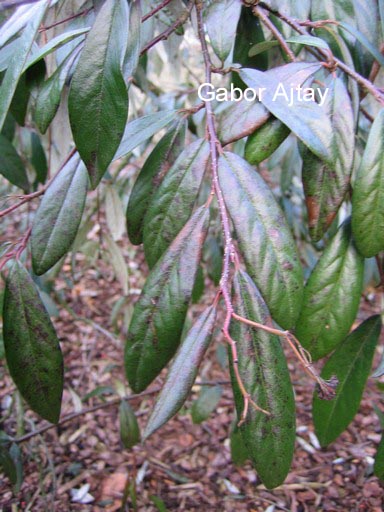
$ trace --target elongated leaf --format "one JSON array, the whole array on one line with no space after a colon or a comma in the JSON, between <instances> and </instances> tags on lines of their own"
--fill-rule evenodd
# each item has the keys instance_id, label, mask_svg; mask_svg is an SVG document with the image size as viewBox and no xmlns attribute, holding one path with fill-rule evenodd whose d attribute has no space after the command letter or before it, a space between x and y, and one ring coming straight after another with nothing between
<instances>
[{"instance_id":1,"label":"elongated leaf","mask_svg":"<svg viewBox=\"0 0 384 512\"><path fill-rule=\"evenodd\" d=\"M304 290L304 301L296 329L296 335L304 347L309 350L314 361L330 353L347 335L355 319L359 306L364 274L364 259L357 251L351 235L351 228L350 223L346 221L340 228L324 252L313 271Z\"/></svg>"},{"instance_id":2,"label":"elongated leaf","mask_svg":"<svg viewBox=\"0 0 384 512\"><path fill-rule=\"evenodd\" d=\"M28 191L30 186L24 163L23 162L12 144L4 135L0 134L0 172L9 182L25 191Z\"/></svg>"},{"instance_id":3,"label":"elongated leaf","mask_svg":"<svg viewBox=\"0 0 384 512\"><path fill-rule=\"evenodd\" d=\"M49 0L43 0L38 3L39 7L36 11L33 17L24 30L16 50L8 67L0 87L0 132L2 128L18 83L23 71L23 68L36 35L41 21L49 4Z\"/></svg>"},{"instance_id":4,"label":"elongated leaf","mask_svg":"<svg viewBox=\"0 0 384 512\"><path fill-rule=\"evenodd\" d=\"M2 47L15 36L19 33L18 32L37 16L39 16L40 12L41 6L43 2L37 2L32 5L22 5L18 8L15 11L9 19L3 24L1 28L0 41L0 47Z\"/></svg>"},{"instance_id":5,"label":"elongated leaf","mask_svg":"<svg viewBox=\"0 0 384 512\"><path fill-rule=\"evenodd\" d=\"M207 208L201 206L194 214L150 273L138 302L136 303L128 334L125 353L125 369L131 387L136 393L144 390L154 379L173 356L179 344L188 305L191 297L203 245L209 223L209 212Z\"/></svg>"},{"instance_id":6,"label":"elongated leaf","mask_svg":"<svg viewBox=\"0 0 384 512\"><path fill-rule=\"evenodd\" d=\"M233 153L224 153L219 160L219 178L226 205L232 220L242 253L248 270L261 292L269 308L274 319L283 327L289 329L294 326L301 307L303 286L302 279L302 271L295 245L283 214L271 191L259 174L243 159Z\"/></svg>"},{"instance_id":7,"label":"elongated leaf","mask_svg":"<svg viewBox=\"0 0 384 512\"><path fill-rule=\"evenodd\" d=\"M329 50L329 46L328 46L327 42L320 38L308 35L300 35L298 36L293 36L287 39L286 40L287 43L294 43L315 47L322 48L328 50Z\"/></svg>"},{"instance_id":8,"label":"elongated leaf","mask_svg":"<svg viewBox=\"0 0 384 512\"><path fill-rule=\"evenodd\" d=\"M375 457L374 470L374 475L380 479L382 482L384 479L384 438L382 434L382 437L377 449Z\"/></svg>"},{"instance_id":9,"label":"elongated leaf","mask_svg":"<svg viewBox=\"0 0 384 512\"><path fill-rule=\"evenodd\" d=\"M127 43L128 5L124 0L106 0L99 12L95 22L89 33L72 79L68 102L70 122L75 143L82 159L86 165L91 179L91 184L93 188L97 186L113 158L123 136L128 112L128 95L121 68L125 53Z\"/></svg>"},{"instance_id":10,"label":"elongated leaf","mask_svg":"<svg viewBox=\"0 0 384 512\"><path fill-rule=\"evenodd\" d=\"M240 70L240 76L248 86L257 89L264 88L263 94L261 95L260 100L269 111L276 117L285 124L308 146L310 150L325 161L331 164L334 160L330 143L332 135L332 126L329 118L321 107L316 102L300 100L296 89L292 88L289 81L280 80L258 70L246 69Z\"/></svg>"},{"instance_id":11,"label":"elongated leaf","mask_svg":"<svg viewBox=\"0 0 384 512\"><path fill-rule=\"evenodd\" d=\"M349 187L351 172L352 172L355 141L353 111L348 92L341 79L331 77L326 83L328 94L323 106L324 111L331 120L332 126L332 133L330 141L331 151L334 156L332 165L321 160L306 148L302 149L303 169L302 176L308 213L310 235L314 241L319 241L333 221Z\"/></svg>"},{"instance_id":12,"label":"elongated leaf","mask_svg":"<svg viewBox=\"0 0 384 512\"><path fill-rule=\"evenodd\" d=\"M270 117L269 111L259 102L240 101L242 102L231 102L228 108L225 109L223 113L219 118L218 129L218 136L223 146L247 136L251 134L256 130L263 126Z\"/></svg>"},{"instance_id":13,"label":"elongated leaf","mask_svg":"<svg viewBox=\"0 0 384 512\"><path fill-rule=\"evenodd\" d=\"M10 373L21 394L35 412L52 423L57 423L59 419L63 386L63 360L58 339L49 317L42 303L38 292L30 276L22 264L16 260L7 278L4 298L3 313L3 327L4 343L7 362Z\"/></svg>"},{"instance_id":14,"label":"elongated leaf","mask_svg":"<svg viewBox=\"0 0 384 512\"><path fill-rule=\"evenodd\" d=\"M108 227L114 241L120 240L124 234L125 230L125 219L122 202L116 188L112 186L108 186L106 189L105 205L106 211L106 219Z\"/></svg>"},{"instance_id":15,"label":"elongated leaf","mask_svg":"<svg viewBox=\"0 0 384 512\"><path fill-rule=\"evenodd\" d=\"M127 80L134 75L139 62L141 46L141 23L142 11L141 2L135 1L130 4L129 17L129 35L126 52L124 59L123 70L124 76Z\"/></svg>"},{"instance_id":16,"label":"elongated leaf","mask_svg":"<svg viewBox=\"0 0 384 512\"><path fill-rule=\"evenodd\" d=\"M57 175L52 183L48 188L43 198L34 220L31 236L32 261L34 272L38 275L44 274L68 252L76 236L84 209L88 180L86 171L77 154L75 154Z\"/></svg>"},{"instance_id":17,"label":"elongated leaf","mask_svg":"<svg viewBox=\"0 0 384 512\"><path fill-rule=\"evenodd\" d=\"M128 267L126 263L121 249L113 240L108 234L104 234L105 241L110 257L108 261L112 266L114 270L116 277L120 283L124 295L127 295L129 291L129 278Z\"/></svg>"},{"instance_id":18,"label":"elongated leaf","mask_svg":"<svg viewBox=\"0 0 384 512\"><path fill-rule=\"evenodd\" d=\"M371 369L374 352L380 335L381 325L380 315L376 315L369 318L350 334L337 349L324 366L321 375L325 380L336 374L339 381L336 398L331 401L320 400L315 392L313 402L313 417L316 434L322 446L326 446L336 439L347 427L353 419L358 410L366 382Z\"/></svg>"},{"instance_id":19,"label":"elongated leaf","mask_svg":"<svg viewBox=\"0 0 384 512\"><path fill-rule=\"evenodd\" d=\"M152 200L154 194L164 175L173 164L184 146L185 134L185 123L179 124L168 131L156 146L147 159L135 183L130 195L126 213L128 230L128 236L133 244L138 245L142 243L143 239L143 224L145 215Z\"/></svg>"},{"instance_id":20,"label":"elongated leaf","mask_svg":"<svg viewBox=\"0 0 384 512\"><path fill-rule=\"evenodd\" d=\"M293 454L295 438L295 407L292 387L286 362L279 338L263 331L254 329L242 323L235 322L231 323L231 336L237 341L238 367L244 386L255 402L270 413L269 416L250 407L246 421L239 428L248 451L248 455L265 486L272 489L283 482L289 470ZM256 322L267 324L270 320L267 308L259 292L251 279L245 272L240 271L235 274L234 285L234 301L235 311L240 315ZM239 419L243 411L243 399L232 369L231 378L237 412Z\"/></svg>"},{"instance_id":21,"label":"elongated leaf","mask_svg":"<svg viewBox=\"0 0 384 512\"><path fill-rule=\"evenodd\" d=\"M163 128L172 122L177 118L177 110L169 110L167 111L162 111L139 118L127 124L123 138L113 160L116 160L125 156L138 146L146 141Z\"/></svg>"},{"instance_id":22,"label":"elongated leaf","mask_svg":"<svg viewBox=\"0 0 384 512\"><path fill-rule=\"evenodd\" d=\"M238 22L240 17L241 7L241 3L237 0L218 0L210 4L207 10L205 23L212 47L215 53L222 62L226 60L230 53L232 48Z\"/></svg>"},{"instance_id":23,"label":"elongated leaf","mask_svg":"<svg viewBox=\"0 0 384 512\"><path fill-rule=\"evenodd\" d=\"M121 400L119 410L120 432L120 437L124 448L129 449L140 442L140 431L136 416L131 406L126 400Z\"/></svg>"},{"instance_id":24,"label":"elongated leaf","mask_svg":"<svg viewBox=\"0 0 384 512\"><path fill-rule=\"evenodd\" d=\"M221 386L217 385L213 387L204 387L202 388L198 398L193 403L191 409L191 415L193 423L199 424L207 420L216 408L219 402L222 395L222 390Z\"/></svg>"},{"instance_id":25,"label":"elongated leaf","mask_svg":"<svg viewBox=\"0 0 384 512\"><path fill-rule=\"evenodd\" d=\"M8 477L12 484L16 484L17 480L17 473L15 464L7 448L4 444L0 443L0 471L4 473Z\"/></svg>"},{"instance_id":26,"label":"elongated leaf","mask_svg":"<svg viewBox=\"0 0 384 512\"><path fill-rule=\"evenodd\" d=\"M369 52L380 65L380 66L384 66L384 57L376 47L369 41L365 35L360 32L357 28L350 25L342 21L337 25L348 32L356 38Z\"/></svg>"},{"instance_id":27,"label":"elongated leaf","mask_svg":"<svg viewBox=\"0 0 384 512\"><path fill-rule=\"evenodd\" d=\"M245 149L245 157L247 161L253 165L257 165L271 155L290 134L289 128L279 120L271 116L266 123L257 130L248 138Z\"/></svg>"},{"instance_id":28,"label":"elongated leaf","mask_svg":"<svg viewBox=\"0 0 384 512\"><path fill-rule=\"evenodd\" d=\"M377 116L369 134L368 140L355 181L352 199L352 227L358 249L366 257L373 256L384 250L384 166L383 156L384 120L384 109L382 109Z\"/></svg>"},{"instance_id":29,"label":"elongated leaf","mask_svg":"<svg viewBox=\"0 0 384 512\"><path fill-rule=\"evenodd\" d=\"M279 42L275 40L270 40L272 41L265 41L258 43L251 48L249 52L249 57L254 57L272 48L279 46Z\"/></svg>"},{"instance_id":30,"label":"elongated leaf","mask_svg":"<svg viewBox=\"0 0 384 512\"><path fill-rule=\"evenodd\" d=\"M161 183L149 205L144 221L143 238L145 255L150 268L154 265L184 225L190 216L197 198L209 157L209 143L205 140L199 139L187 147L180 155Z\"/></svg>"},{"instance_id":31,"label":"elongated leaf","mask_svg":"<svg viewBox=\"0 0 384 512\"><path fill-rule=\"evenodd\" d=\"M148 437L168 421L171 417L175 415L182 406L186 399L194 383L199 367L210 342L216 318L216 308L211 306L202 313L190 330L179 349L170 368L165 382L147 424L144 434L144 439Z\"/></svg>"}]
</instances>

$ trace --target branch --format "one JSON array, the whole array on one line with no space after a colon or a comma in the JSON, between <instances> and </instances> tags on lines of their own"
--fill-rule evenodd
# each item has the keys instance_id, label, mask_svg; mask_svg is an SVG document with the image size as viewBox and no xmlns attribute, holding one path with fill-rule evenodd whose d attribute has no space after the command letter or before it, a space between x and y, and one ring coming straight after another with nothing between
<instances>
[{"instance_id":1,"label":"branch","mask_svg":"<svg viewBox=\"0 0 384 512\"><path fill-rule=\"evenodd\" d=\"M156 7L145 15L143 16L141 21L143 22L155 15L158 12L168 5L173 0L165 0Z\"/></svg>"},{"instance_id":2,"label":"branch","mask_svg":"<svg viewBox=\"0 0 384 512\"><path fill-rule=\"evenodd\" d=\"M256 5L251 11L259 18L275 37L279 43L281 47L288 57L291 62L297 61L294 54L287 44L283 36L274 24L270 21L269 16L265 14L263 10Z\"/></svg>"}]
</instances>

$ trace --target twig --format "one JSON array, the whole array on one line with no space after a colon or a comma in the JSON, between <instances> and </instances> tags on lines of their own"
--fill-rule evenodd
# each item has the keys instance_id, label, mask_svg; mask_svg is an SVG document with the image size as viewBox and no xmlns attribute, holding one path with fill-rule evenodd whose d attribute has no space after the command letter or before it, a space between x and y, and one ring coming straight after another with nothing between
<instances>
[{"instance_id":1,"label":"twig","mask_svg":"<svg viewBox=\"0 0 384 512\"><path fill-rule=\"evenodd\" d=\"M84 10L78 13L72 15L62 20L56 22L48 26L44 26L39 29L39 32L43 32L60 25L77 18L84 15L84 16L88 14L93 8L94 7L90 7L90 8Z\"/></svg>"},{"instance_id":2,"label":"twig","mask_svg":"<svg viewBox=\"0 0 384 512\"><path fill-rule=\"evenodd\" d=\"M270 20L263 10L256 5L252 10L255 15L260 18L262 22L270 31L274 36L279 43L281 47L288 57L291 62L297 61L294 54L287 44L283 36L274 24Z\"/></svg>"},{"instance_id":3,"label":"twig","mask_svg":"<svg viewBox=\"0 0 384 512\"><path fill-rule=\"evenodd\" d=\"M193 0L191 0L185 13L169 27L164 31L157 36L144 46L140 53L140 56L144 54L151 48L161 41L168 39L168 37L188 20L194 4Z\"/></svg>"},{"instance_id":4,"label":"twig","mask_svg":"<svg viewBox=\"0 0 384 512\"><path fill-rule=\"evenodd\" d=\"M158 12L168 5L173 0L165 0L145 15L143 16L141 21L143 22L147 20L153 16Z\"/></svg>"}]
</instances>

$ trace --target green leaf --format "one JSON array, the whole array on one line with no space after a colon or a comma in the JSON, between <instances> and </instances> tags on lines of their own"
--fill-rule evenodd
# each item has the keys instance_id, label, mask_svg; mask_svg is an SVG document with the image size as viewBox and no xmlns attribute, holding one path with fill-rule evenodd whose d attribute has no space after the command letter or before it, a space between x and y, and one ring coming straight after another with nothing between
<instances>
[{"instance_id":1,"label":"green leaf","mask_svg":"<svg viewBox=\"0 0 384 512\"><path fill-rule=\"evenodd\" d=\"M284 354L279 338L261 330L256 330L242 323L233 321L231 325L231 337L237 341L238 369L245 388L252 398L259 406L271 413L269 416L250 407L246 420L239 428L248 451L248 455L266 488L274 488L283 482L290 468L295 443L295 406L293 392L288 369ZM239 270L235 275L233 301L236 313L250 320L267 325L270 320L269 313L261 296L249 275ZM243 411L243 400L233 370L233 362L231 361L231 378L237 412L239 419Z\"/></svg>"},{"instance_id":2,"label":"green leaf","mask_svg":"<svg viewBox=\"0 0 384 512\"><path fill-rule=\"evenodd\" d=\"M259 102L240 101L242 102L231 102L228 108L227 107L219 118L218 129L218 137L223 146L241 139L251 134L265 124L270 117L268 110Z\"/></svg>"},{"instance_id":3,"label":"green leaf","mask_svg":"<svg viewBox=\"0 0 384 512\"><path fill-rule=\"evenodd\" d=\"M9 64L1 85L0 88L0 132L2 128L20 78L23 72L23 68L43 17L49 4L49 0L46 0L39 4L39 8L36 10L35 14L24 30L16 49Z\"/></svg>"},{"instance_id":4,"label":"green leaf","mask_svg":"<svg viewBox=\"0 0 384 512\"><path fill-rule=\"evenodd\" d=\"M378 314L367 319L344 340L327 362L321 373L321 378L328 379L335 374L339 381L336 397L331 401L321 400L315 393L313 401L313 417L316 434L322 446L326 446L335 440L348 426L358 411L365 385L371 369L374 354L381 330L381 320Z\"/></svg>"},{"instance_id":5,"label":"green leaf","mask_svg":"<svg viewBox=\"0 0 384 512\"><path fill-rule=\"evenodd\" d=\"M34 132L31 132L31 157L30 159L36 173L36 176L34 186L36 187L38 183L45 183L47 178L48 170L48 165L44 149L41 143L40 137Z\"/></svg>"},{"instance_id":6,"label":"green leaf","mask_svg":"<svg viewBox=\"0 0 384 512\"><path fill-rule=\"evenodd\" d=\"M130 3L129 16L129 26L128 30L129 36L127 43L126 53L124 58L123 71L124 76L127 80L134 75L139 62L141 46L141 21L142 15L141 2L135 1Z\"/></svg>"},{"instance_id":7,"label":"green leaf","mask_svg":"<svg viewBox=\"0 0 384 512\"><path fill-rule=\"evenodd\" d=\"M30 187L24 163L23 162L12 144L4 135L0 134L0 173L11 183L22 189L26 193Z\"/></svg>"},{"instance_id":8,"label":"green leaf","mask_svg":"<svg viewBox=\"0 0 384 512\"><path fill-rule=\"evenodd\" d=\"M309 350L314 361L330 353L347 335L355 319L359 306L363 283L364 269L364 259L357 251L351 235L351 229L350 222L348 221L342 225L325 250L311 274L304 290L304 299L302 309L296 327L296 336L304 347Z\"/></svg>"},{"instance_id":9,"label":"green leaf","mask_svg":"<svg viewBox=\"0 0 384 512\"><path fill-rule=\"evenodd\" d=\"M184 146L186 122L182 122L167 132L155 147L145 162L132 189L129 199L126 214L127 219L128 235L131 242L136 245L142 244L143 238L143 226L145 215L152 200L157 187L165 174L173 164Z\"/></svg>"},{"instance_id":10,"label":"green leaf","mask_svg":"<svg viewBox=\"0 0 384 512\"><path fill-rule=\"evenodd\" d=\"M16 261L13 266L6 281L3 311L3 329L4 343L7 363L11 376L20 392L33 410L45 419L53 423L57 423L59 419L63 386L63 360L58 339L53 326L40 298L38 291L30 276L22 264Z\"/></svg>"},{"instance_id":11,"label":"green leaf","mask_svg":"<svg viewBox=\"0 0 384 512\"><path fill-rule=\"evenodd\" d=\"M170 367L166 379L147 424L143 437L145 439L166 423L169 419L177 413L186 400L195 380L198 370L211 339L214 326L216 319L216 308L211 306L202 313L189 331L178 351Z\"/></svg>"},{"instance_id":12,"label":"green leaf","mask_svg":"<svg viewBox=\"0 0 384 512\"><path fill-rule=\"evenodd\" d=\"M249 458L249 453L247 448L245 445L242 434L241 434L240 430L236 425L231 433L230 438L230 443L231 459L233 463L237 466L243 466Z\"/></svg>"},{"instance_id":13,"label":"green leaf","mask_svg":"<svg viewBox=\"0 0 384 512\"><path fill-rule=\"evenodd\" d=\"M375 458L374 469L374 475L380 479L382 482L384 479L384 437L382 434L382 437L377 449Z\"/></svg>"},{"instance_id":14,"label":"green leaf","mask_svg":"<svg viewBox=\"0 0 384 512\"><path fill-rule=\"evenodd\" d=\"M204 293L205 287L204 273L203 269L200 264L198 269L192 295L192 302L193 304L197 304L200 300Z\"/></svg>"},{"instance_id":15,"label":"green leaf","mask_svg":"<svg viewBox=\"0 0 384 512\"><path fill-rule=\"evenodd\" d=\"M333 156L333 161L332 165L320 159L304 147L302 151L303 166L302 177L308 213L309 227L311 238L315 241L320 240L333 221L348 189L353 165L355 139L353 110L347 89L341 79L330 77L325 84L329 92L326 101L323 106L324 111L331 120L332 132L329 143Z\"/></svg>"},{"instance_id":16,"label":"green leaf","mask_svg":"<svg viewBox=\"0 0 384 512\"><path fill-rule=\"evenodd\" d=\"M77 154L69 160L61 171L57 174L44 195L35 217L33 224L31 236L32 263L34 271L37 275L44 274L68 252L77 234L84 208L87 190L88 179L86 171Z\"/></svg>"},{"instance_id":17,"label":"green leaf","mask_svg":"<svg viewBox=\"0 0 384 512\"><path fill-rule=\"evenodd\" d=\"M321 38L308 35L297 35L299 36L294 36L290 37L285 41L288 43L295 43L313 47L321 48L329 51L330 49L327 43L327 42L322 39Z\"/></svg>"},{"instance_id":18,"label":"green leaf","mask_svg":"<svg viewBox=\"0 0 384 512\"><path fill-rule=\"evenodd\" d=\"M258 70L246 69L240 70L240 76L248 86L257 89L264 88L263 94L261 95L260 100L269 111L277 118L281 121L307 145L312 152L325 161L331 163L333 162L333 155L330 145L330 141L332 137L332 126L329 118L321 107L315 101L300 101L296 90L291 85L289 80L285 81L283 75L279 78L276 73L273 77L270 73L264 73ZM312 64L313 73L319 69L317 64ZM307 63L309 70L311 65Z\"/></svg>"},{"instance_id":19,"label":"green leaf","mask_svg":"<svg viewBox=\"0 0 384 512\"><path fill-rule=\"evenodd\" d=\"M261 127L248 137L245 149L245 157L248 162L253 165L257 165L271 155L290 134L289 128L279 120L271 116L266 123L261 126Z\"/></svg>"},{"instance_id":20,"label":"green leaf","mask_svg":"<svg viewBox=\"0 0 384 512\"><path fill-rule=\"evenodd\" d=\"M352 227L357 246L362 255L366 257L374 256L384 249L384 161L382 157L384 130L384 109L381 109L372 126L356 178L354 185L352 200Z\"/></svg>"},{"instance_id":21,"label":"green leaf","mask_svg":"<svg viewBox=\"0 0 384 512\"><path fill-rule=\"evenodd\" d=\"M271 191L260 175L243 159L232 153L224 153L219 160L219 178L224 197L248 271L260 290L268 306L275 321L285 328L290 329L294 326L299 313L302 301L303 279L301 266L294 242L284 216Z\"/></svg>"},{"instance_id":22,"label":"green leaf","mask_svg":"<svg viewBox=\"0 0 384 512\"><path fill-rule=\"evenodd\" d=\"M120 437L124 448L129 449L140 442L140 431L136 416L132 408L128 402L123 399L120 403L119 410L120 432Z\"/></svg>"},{"instance_id":23,"label":"green leaf","mask_svg":"<svg viewBox=\"0 0 384 512\"><path fill-rule=\"evenodd\" d=\"M16 466L6 446L0 442L0 468L9 479L13 485L17 483L17 473Z\"/></svg>"},{"instance_id":24,"label":"green leaf","mask_svg":"<svg viewBox=\"0 0 384 512\"><path fill-rule=\"evenodd\" d=\"M201 185L209 157L209 143L203 139L199 139L188 146L179 156L174 164L168 172L153 196L144 219L143 238L145 257L151 269L184 225L190 216L197 198Z\"/></svg>"},{"instance_id":25,"label":"green leaf","mask_svg":"<svg viewBox=\"0 0 384 512\"><path fill-rule=\"evenodd\" d=\"M162 111L142 117L128 123L125 130L123 138L113 160L116 160L129 154L134 149L141 144L145 142L158 132L169 124L177 119L178 115L177 110L168 110L166 111Z\"/></svg>"},{"instance_id":26,"label":"green leaf","mask_svg":"<svg viewBox=\"0 0 384 512\"><path fill-rule=\"evenodd\" d=\"M224 63L230 53L232 48L241 11L241 3L237 0L215 0L207 9L205 23L212 47L218 58Z\"/></svg>"},{"instance_id":27,"label":"green leaf","mask_svg":"<svg viewBox=\"0 0 384 512\"><path fill-rule=\"evenodd\" d=\"M254 57L272 48L279 46L279 42L275 40L270 40L272 41L263 41L252 46L250 50L249 51L249 57ZM247 67L249 66L244 66Z\"/></svg>"},{"instance_id":28,"label":"green leaf","mask_svg":"<svg viewBox=\"0 0 384 512\"><path fill-rule=\"evenodd\" d=\"M125 219L123 205L119 195L115 187L110 185L106 186L105 205L105 209L107 225L114 241L121 240L125 232Z\"/></svg>"},{"instance_id":29,"label":"green leaf","mask_svg":"<svg viewBox=\"0 0 384 512\"><path fill-rule=\"evenodd\" d=\"M179 345L189 301L190 301L203 245L209 222L209 210L201 206L194 214L149 274L141 295L135 307L128 334L125 353L125 369L131 387L136 393L144 390L154 379L173 356Z\"/></svg>"},{"instance_id":30,"label":"green leaf","mask_svg":"<svg viewBox=\"0 0 384 512\"><path fill-rule=\"evenodd\" d=\"M384 65L384 57L376 47L369 41L367 37L363 34L355 27L343 21L338 23L338 26L345 30L355 37L369 52L379 64L383 67Z\"/></svg>"},{"instance_id":31,"label":"green leaf","mask_svg":"<svg viewBox=\"0 0 384 512\"><path fill-rule=\"evenodd\" d=\"M216 408L222 395L222 389L219 385L211 387L204 387L202 388L198 398L193 403L191 409L191 415L193 423L198 424L202 423L209 418L212 413Z\"/></svg>"},{"instance_id":32,"label":"green leaf","mask_svg":"<svg viewBox=\"0 0 384 512\"><path fill-rule=\"evenodd\" d=\"M72 78L68 101L69 117L75 144L88 170L93 188L97 186L111 162L122 139L127 118L128 110L128 95L121 69L122 61L124 57L127 43L128 5L124 0L107 0L102 6L88 35L84 47Z\"/></svg>"}]
</instances>

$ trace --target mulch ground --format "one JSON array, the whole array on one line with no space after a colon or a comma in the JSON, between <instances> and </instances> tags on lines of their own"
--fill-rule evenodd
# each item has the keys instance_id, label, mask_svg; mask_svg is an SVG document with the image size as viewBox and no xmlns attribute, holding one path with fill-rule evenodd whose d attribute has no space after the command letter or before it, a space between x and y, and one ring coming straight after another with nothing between
<instances>
[{"instance_id":1,"label":"mulch ground","mask_svg":"<svg viewBox=\"0 0 384 512\"><path fill-rule=\"evenodd\" d=\"M284 485L272 491L264 489L250 463L238 468L231 462L229 436L234 410L230 387L224 383L222 397L215 411L207 421L199 425L193 424L189 410L201 387L195 386L189 401L180 414L144 443L129 450L123 450L119 436L118 405L111 405L86 414L47 431L22 444L24 463L24 480L20 491L15 496L7 479L0 475L0 511L111 511L127 510L208 511L339 511L378 512L383 510L383 487L372 473L373 458L380 438L380 425L372 405L382 408L382 394L375 380L370 379L359 413L346 432L326 450L318 449L311 419L311 402L313 387L291 354L286 351L296 394L297 410L297 447L291 471ZM77 316L62 308L59 317L54 319L64 351L66 387L63 399L62 417L83 407L92 407L103 402L101 397L93 396L81 405L80 399L99 386L110 386L128 393L123 370L123 335L107 336L101 329L111 330L111 311L120 295L120 288L109 268L100 261L99 272L90 269L71 287L63 280L58 283L67 305ZM200 380L215 382L228 381L228 372L220 365L216 352L221 337L218 333L200 371ZM153 406L156 394L148 394L131 402L143 427ZM3 409L9 408L9 399L15 388L5 370L0 368L0 398ZM73 491L89 483L88 493L95 499L90 505L73 502ZM24 426L26 432L46 425L26 408ZM131 269L131 285L133 301L141 284L139 274L141 263L139 254L138 264ZM17 428L17 415L14 408L2 426L9 435L15 435ZM379 310L374 298L370 303L363 299L360 320ZM149 390L158 387L163 378L159 378ZM124 318L119 319L121 331L125 325ZM162 504L155 505L156 498L161 498ZM98 325L86 323L89 318ZM114 401L116 395L104 398Z\"/></svg>"}]
</instances>

